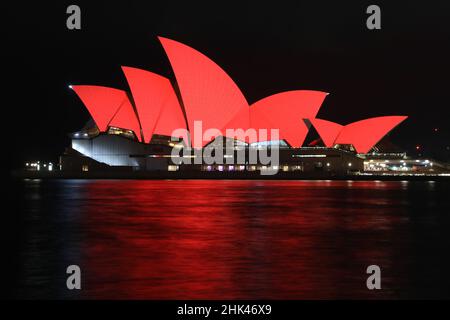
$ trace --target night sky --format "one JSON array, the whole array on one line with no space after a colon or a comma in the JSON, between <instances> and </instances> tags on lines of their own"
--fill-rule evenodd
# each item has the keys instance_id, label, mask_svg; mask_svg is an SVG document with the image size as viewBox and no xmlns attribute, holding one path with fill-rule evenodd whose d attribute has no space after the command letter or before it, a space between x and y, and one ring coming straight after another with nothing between
<instances>
[{"instance_id":1,"label":"night sky","mask_svg":"<svg viewBox=\"0 0 450 320\"><path fill-rule=\"evenodd\" d=\"M450 56L450 1L414 2L407 1L385 4L380 2L296 1L291 3L254 1L232 5L230 1L124 1L84 1L72 0L9 4L3 8L2 17L5 26L2 30L3 80L3 109L6 114L11 167L22 167L25 160L56 160L70 142L67 134L82 128L90 116L74 93L68 89L68 84L93 84L128 89L120 65L140 67L173 79L171 68L157 36L161 35L184 43L204 53L222 67L236 82L250 103L277 92L296 89L324 90L329 93L317 117L345 124L368 117L387 115L407 115L411 117L392 132L390 138L397 144L414 154L416 145L421 145L423 155L449 160L450 133L448 127ZM83 29L74 31L66 29L66 7L74 3L81 7ZM366 7L374 3L380 5L382 13L382 29L373 31L366 29Z\"/></svg>"}]
</instances>

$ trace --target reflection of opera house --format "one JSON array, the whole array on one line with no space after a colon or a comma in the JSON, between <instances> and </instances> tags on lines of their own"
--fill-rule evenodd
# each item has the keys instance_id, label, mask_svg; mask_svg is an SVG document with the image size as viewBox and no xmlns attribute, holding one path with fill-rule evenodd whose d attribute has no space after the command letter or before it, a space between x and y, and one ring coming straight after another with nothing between
<instances>
[{"instance_id":1,"label":"reflection of opera house","mask_svg":"<svg viewBox=\"0 0 450 320\"><path fill-rule=\"evenodd\" d=\"M318 91L296 90L278 93L249 104L240 90L230 77L216 64L203 54L181 43L165 38L159 38L172 66L176 79L173 84L166 78L151 72L129 67L122 68L129 85L129 92L101 86L76 85L70 86L80 98L93 118L83 129L71 135L72 145L61 157L61 170L69 172L122 171L184 171L259 172L273 168L280 172L317 173L328 175L343 175L364 170L364 163L370 156L384 152L382 138L407 117L403 116L386 116L367 119L344 125L316 118L317 113L328 93ZM222 160L214 163L209 162L200 155L212 148L217 153L218 148L224 148ZM268 163L260 160L259 153L271 154L274 145L279 149L278 161ZM177 163L173 162L174 147L189 151L181 157L192 159L191 163ZM232 129L247 132L253 130L259 133L265 131L264 135L234 135ZM306 136L310 133L319 135L313 142L305 145ZM249 161L252 151L257 155L257 163ZM216 129L208 137L202 134L208 129ZM201 120L202 132L193 129ZM245 160L239 159L238 152L245 154Z\"/></svg>"}]
</instances>

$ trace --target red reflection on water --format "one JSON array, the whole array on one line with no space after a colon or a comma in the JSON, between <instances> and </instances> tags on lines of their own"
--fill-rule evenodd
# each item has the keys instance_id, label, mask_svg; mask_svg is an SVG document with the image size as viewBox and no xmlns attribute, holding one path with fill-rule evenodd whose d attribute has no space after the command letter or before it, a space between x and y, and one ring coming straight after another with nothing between
<instances>
[{"instance_id":1,"label":"red reflection on water","mask_svg":"<svg viewBox=\"0 0 450 320\"><path fill-rule=\"evenodd\" d=\"M397 226L402 224L405 214L396 203L401 203L399 183L327 181L233 181L196 180L192 181L93 181L84 186L85 194L82 222L85 233L82 250L84 259L82 265L85 277L84 295L89 298L180 299L300 299L304 298L389 297L395 290L389 287L389 275L382 279L385 290L379 293L369 292L365 286L365 267L374 263L384 267L395 265L397 270L401 270L401 261L394 260L402 241L392 245Z\"/></svg>"}]
</instances>

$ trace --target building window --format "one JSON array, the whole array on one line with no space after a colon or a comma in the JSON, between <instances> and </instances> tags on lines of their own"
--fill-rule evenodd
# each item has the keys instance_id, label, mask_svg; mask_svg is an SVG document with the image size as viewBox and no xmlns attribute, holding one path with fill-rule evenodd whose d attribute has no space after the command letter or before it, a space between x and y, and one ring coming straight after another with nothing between
<instances>
[{"instance_id":1,"label":"building window","mask_svg":"<svg viewBox=\"0 0 450 320\"><path fill-rule=\"evenodd\" d=\"M123 136L130 139L135 139L136 137L133 131L115 127L109 127L107 133L111 135L118 135Z\"/></svg>"},{"instance_id":2,"label":"building window","mask_svg":"<svg viewBox=\"0 0 450 320\"><path fill-rule=\"evenodd\" d=\"M88 172L89 170L89 166L87 165L82 165L82 171L84 172Z\"/></svg>"}]
</instances>

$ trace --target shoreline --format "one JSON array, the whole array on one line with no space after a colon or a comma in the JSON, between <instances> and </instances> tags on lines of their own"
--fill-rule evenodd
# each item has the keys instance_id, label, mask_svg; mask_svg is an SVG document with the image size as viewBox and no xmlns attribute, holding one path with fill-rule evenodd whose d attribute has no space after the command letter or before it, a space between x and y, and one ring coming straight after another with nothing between
<instances>
[{"instance_id":1,"label":"shoreline","mask_svg":"<svg viewBox=\"0 0 450 320\"><path fill-rule=\"evenodd\" d=\"M181 171L174 172L160 171L139 171L93 172L35 171L16 170L11 172L12 177L18 179L84 179L89 180L93 179L154 180L199 180L276 180L343 180L366 181L450 181L450 175L446 175L430 174L426 175L388 174L359 174L337 175L331 175L324 173L309 174L293 172L279 172L274 175L261 175L260 172L227 172Z\"/></svg>"}]
</instances>

